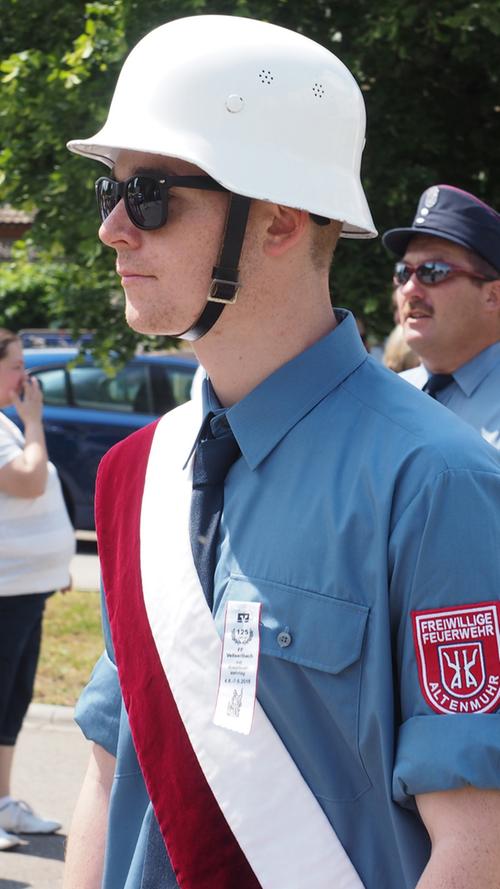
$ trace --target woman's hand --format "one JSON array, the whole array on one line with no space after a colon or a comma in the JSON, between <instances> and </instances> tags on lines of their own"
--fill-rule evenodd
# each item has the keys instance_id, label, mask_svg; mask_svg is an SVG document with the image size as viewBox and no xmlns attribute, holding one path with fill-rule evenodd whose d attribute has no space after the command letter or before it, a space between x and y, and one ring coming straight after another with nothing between
<instances>
[{"instance_id":1,"label":"woman's hand","mask_svg":"<svg viewBox=\"0 0 500 889\"><path fill-rule=\"evenodd\" d=\"M23 393L23 399L16 390L11 392L12 401L24 425L24 449L9 463L0 468L0 491L11 496L18 497L33 498L41 496L45 491L48 474L48 460L42 420L42 395L40 385L36 379L26 376L24 380Z\"/></svg>"},{"instance_id":2,"label":"woman's hand","mask_svg":"<svg viewBox=\"0 0 500 889\"><path fill-rule=\"evenodd\" d=\"M23 397L21 398L18 392L12 392L12 402L25 426L34 422L41 422L43 403L43 398L40 384L36 378L25 375L23 383Z\"/></svg>"}]
</instances>

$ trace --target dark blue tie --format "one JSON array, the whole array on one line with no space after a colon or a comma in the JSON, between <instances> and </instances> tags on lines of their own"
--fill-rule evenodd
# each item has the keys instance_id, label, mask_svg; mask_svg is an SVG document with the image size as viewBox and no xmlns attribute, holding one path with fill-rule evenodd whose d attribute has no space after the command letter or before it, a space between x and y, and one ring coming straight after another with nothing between
<instances>
[{"instance_id":1,"label":"dark blue tie","mask_svg":"<svg viewBox=\"0 0 500 889\"><path fill-rule=\"evenodd\" d=\"M218 533L224 498L224 481L230 468L241 453L225 415L215 416L211 413L206 417L199 435L194 457L193 470L193 487L190 520L190 532L193 557L204 593L211 609L213 605L213 592Z\"/></svg>"},{"instance_id":2,"label":"dark blue tie","mask_svg":"<svg viewBox=\"0 0 500 889\"><path fill-rule=\"evenodd\" d=\"M442 374L431 374L423 388L424 393L425 392L435 399L437 399L437 393L454 381L454 378L452 374L440 373Z\"/></svg>"},{"instance_id":3,"label":"dark blue tie","mask_svg":"<svg viewBox=\"0 0 500 889\"><path fill-rule=\"evenodd\" d=\"M224 498L224 483L228 470L241 453L225 415L216 416L209 412L204 421L199 434L193 461L193 487L190 518L190 534L193 557L205 596L211 610L213 605L214 578L218 533ZM141 889L176 889L177 884L157 820L153 812L148 835Z\"/></svg>"}]
</instances>

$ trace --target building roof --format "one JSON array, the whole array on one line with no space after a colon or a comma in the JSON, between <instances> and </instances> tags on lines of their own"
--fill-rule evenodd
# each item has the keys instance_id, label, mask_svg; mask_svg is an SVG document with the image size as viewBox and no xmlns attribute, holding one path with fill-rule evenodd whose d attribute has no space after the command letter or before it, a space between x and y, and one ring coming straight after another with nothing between
<instances>
[{"instance_id":1,"label":"building roof","mask_svg":"<svg viewBox=\"0 0 500 889\"><path fill-rule=\"evenodd\" d=\"M36 215L36 211L30 211L18 210L7 204L0 205L0 225L23 224L28 225L32 223Z\"/></svg>"}]
</instances>

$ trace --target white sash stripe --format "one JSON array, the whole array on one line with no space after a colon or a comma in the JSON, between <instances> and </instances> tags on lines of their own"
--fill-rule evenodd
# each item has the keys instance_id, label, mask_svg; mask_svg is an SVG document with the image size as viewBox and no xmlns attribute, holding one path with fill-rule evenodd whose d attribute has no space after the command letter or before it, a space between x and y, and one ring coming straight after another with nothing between
<instances>
[{"instance_id":1,"label":"white sash stripe","mask_svg":"<svg viewBox=\"0 0 500 889\"><path fill-rule=\"evenodd\" d=\"M221 643L203 593L192 557L189 534L189 515L191 495L191 473L181 468L201 422L199 406L191 402L164 417L157 426L150 453L141 514L141 569L146 610L157 649L173 695L202 770L229 824L263 889L303 889L312 885L317 889L363 889L362 883L330 824L262 709L257 702L252 730L248 736L225 730L212 723L218 685Z\"/></svg>"}]
</instances>

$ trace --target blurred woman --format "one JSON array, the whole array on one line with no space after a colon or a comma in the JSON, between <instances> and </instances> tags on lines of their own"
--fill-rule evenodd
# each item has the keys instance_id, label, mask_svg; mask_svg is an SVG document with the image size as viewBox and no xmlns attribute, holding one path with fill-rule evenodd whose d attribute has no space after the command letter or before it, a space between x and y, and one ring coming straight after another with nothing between
<instances>
[{"instance_id":1,"label":"blurred woman","mask_svg":"<svg viewBox=\"0 0 500 889\"><path fill-rule=\"evenodd\" d=\"M70 587L69 563L75 548L75 538L65 507L56 470L48 461L42 421L42 396L38 381L25 375L22 346L19 336L0 328L0 409L13 404L24 425L25 436L0 410L0 849L10 848L18 843L17 833L51 833L60 827L59 822L39 818L26 803L13 799L10 794L10 781L15 744L31 699L40 649L42 620L46 599L56 590Z\"/></svg>"}]
</instances>

